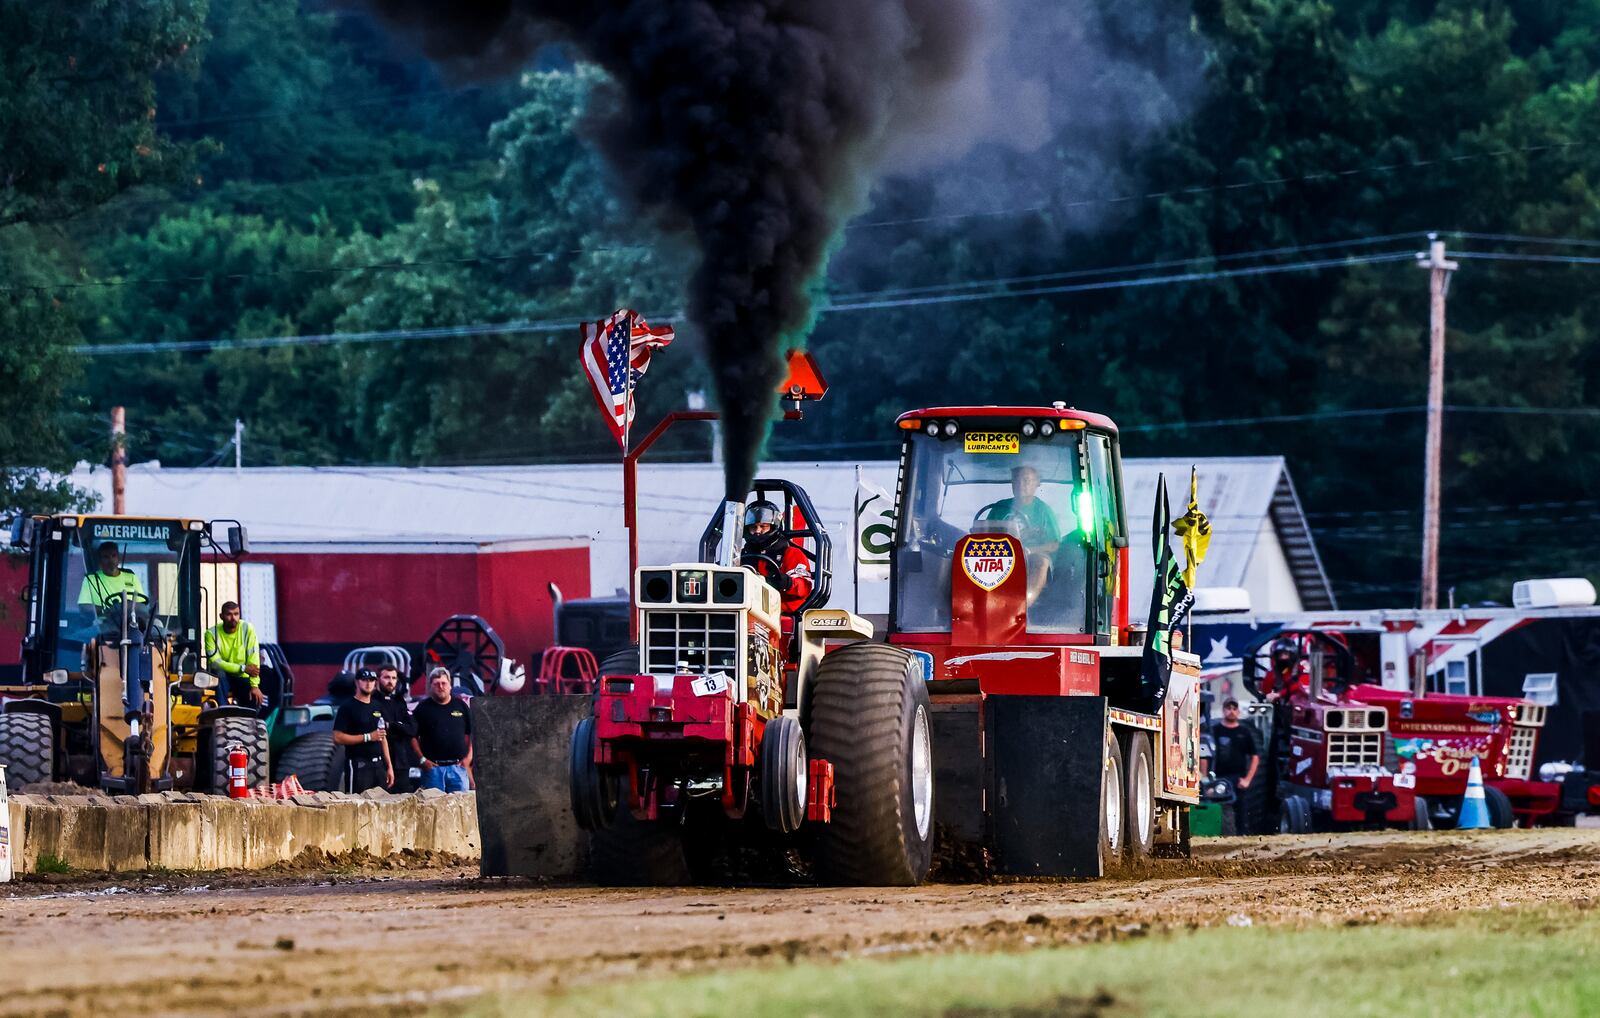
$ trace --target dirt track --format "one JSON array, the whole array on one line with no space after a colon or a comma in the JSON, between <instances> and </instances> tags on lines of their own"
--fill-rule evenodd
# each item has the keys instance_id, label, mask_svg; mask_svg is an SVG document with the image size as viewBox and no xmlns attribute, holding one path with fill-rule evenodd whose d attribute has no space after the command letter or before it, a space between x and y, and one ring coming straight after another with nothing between
<instances>
[{"instance_id":1,"label":"dirt track","mask_svg":"<svg viewBox=\"0 0 1600 1018\"><path fill-rule=\"evenodd\" d=\"M707 888L664 891L551 888L464 878L464 870L319 882L267 883L239 877L203 884L14 885L0 895L0 1014L405 1013L450 1006L488 990L555 985L611 975L701 968L774 959L954 949L1006 949L1143 934L1152 930L1228 923L1345 924L1522 904L1588 901L1600 886L1600 831L1582 829L1412 835L1389 834L1240 839L1207 843L1193 864L1172 863L1094 883L1009 883L884 890Z\"/></svg>"}]
</instances>

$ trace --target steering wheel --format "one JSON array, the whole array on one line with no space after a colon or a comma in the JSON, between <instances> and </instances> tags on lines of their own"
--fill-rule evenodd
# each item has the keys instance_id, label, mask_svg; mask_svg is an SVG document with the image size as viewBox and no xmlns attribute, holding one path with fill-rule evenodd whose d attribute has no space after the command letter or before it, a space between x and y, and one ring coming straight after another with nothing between
<instances>
[{"instance_id":1,"label":"steering wheel","mask_svg":"<svg viewBox=\"0 0 1600 1018\"><path fill-rule=\"evenodd\" d=\"M984 506L975 515L969 533L1004 533L1022 540L1022 521L1012 516L1001 518L986 518L986 514L998 507L1001 503L997 501Z\"/></svg>"},{"instance_id":2,"label":"steering wheel","mask_svg":"<svg viewBox=\"0 0 1600 1018\"><path fill-rule=\"evenodd\" d=\"M770 584L781 593L786 593L792 584L792 579L787 575L778 559L773 554L746 550L741 556L740 564L755 569ZM767 566L770 571L766 571L756 568L761 565Z\"/></svg>"},{"instance_id":3,"label":"steering wheel","mask_svg":"<svg viewBox=\"0 0 1600 1018\"><path fill-rule=\"evenodd\" d=\"M130 601L134 606L150 604L150 600L148 596L141 592L129 590L119 590L108 595L102 606L106 610L122 607L122 601Z\"/></svg>"}]
</instances>

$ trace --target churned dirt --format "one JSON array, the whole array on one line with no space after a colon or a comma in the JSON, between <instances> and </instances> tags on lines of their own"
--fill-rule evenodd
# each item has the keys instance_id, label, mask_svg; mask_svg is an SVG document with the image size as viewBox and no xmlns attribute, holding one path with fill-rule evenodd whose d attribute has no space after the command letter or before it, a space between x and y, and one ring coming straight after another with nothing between
<instances>
[{"instance_id":1,"label":"churned dirt","mask_svg":"<svg viewBox=\"0 0 1600 1018\"><path fill-rule=\"evenodd\" d=\"M1564 903L1591 908L1600 892L1600 829L1468 833L1377 833L1217 840L1199 844L1193 862L1158 862L1096 882L1001 881L901 889L729 889L618 890L478 879L459 864L412 870L382 870L393 861L332 860L330 872L279 872L192 878L158 875L129 880L29 881L0 889L0 1014L403 1014L462 1009L486 991L543 989L600 979L762 963L954 950L1020 950L1224 924L1333 925L1420 921L1453 911Z\"/></svg>"}]
</instances>

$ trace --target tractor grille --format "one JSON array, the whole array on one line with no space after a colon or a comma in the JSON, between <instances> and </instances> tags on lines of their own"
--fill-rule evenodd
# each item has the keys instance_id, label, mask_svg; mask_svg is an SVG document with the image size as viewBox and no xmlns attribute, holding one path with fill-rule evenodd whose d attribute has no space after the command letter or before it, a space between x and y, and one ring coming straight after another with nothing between
<instances>
[{"instance_id":1,"label":"tractor grille","mask_svg":"<svg viewBox=\"0 0 1600 1018\"><path fill-rule=\"evenodd\" d=\"M680 674L706 675L718 671L737 677L738 632L739 612L671 611L649 611L645 613L644 660L646 673L659 675Z\"/></svg>"},{"instance_id":2,"label":"tractor grille","mask_svg":"<svg viewBox=\"0 0 1600 1018\"><path fill-rule=\"evenodd\" d=\"M1381 766L1384 732L1349 732L1331 731L1327 733L1327 767L1331 770L1337 768L1374 767Z\"/></svg>"},{"instance_id":3,"label":"tractor grille","mask_svg":"<svg viewBox=\"0 0 1600 1018\"><path fill-rule=\"evenodd\" d=\"M1516 779L1527 779L1531 776L1538 729L1529 725L1515 725L1513 729L1507 752L1505 772L1506 777Z\"/></svg>"}]
</instances>

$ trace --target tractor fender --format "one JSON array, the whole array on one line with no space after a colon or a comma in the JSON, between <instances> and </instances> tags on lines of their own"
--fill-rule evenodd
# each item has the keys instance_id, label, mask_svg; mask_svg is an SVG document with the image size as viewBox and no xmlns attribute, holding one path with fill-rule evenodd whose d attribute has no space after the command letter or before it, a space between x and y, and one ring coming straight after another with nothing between
<instances>
[{"instance_id":1,"label":"tractor fender","mask_svg":"<svg viewBox=\"0 0 1600 1018\"><path fill-rule=\"evenodd\" d=\"M256 708L237 705L216 705L202 710L198 718L198 724L202 727L212 726L219 719L230 717L244 717L253 718L257 716Z\"/></svg>"}]
</instances>

